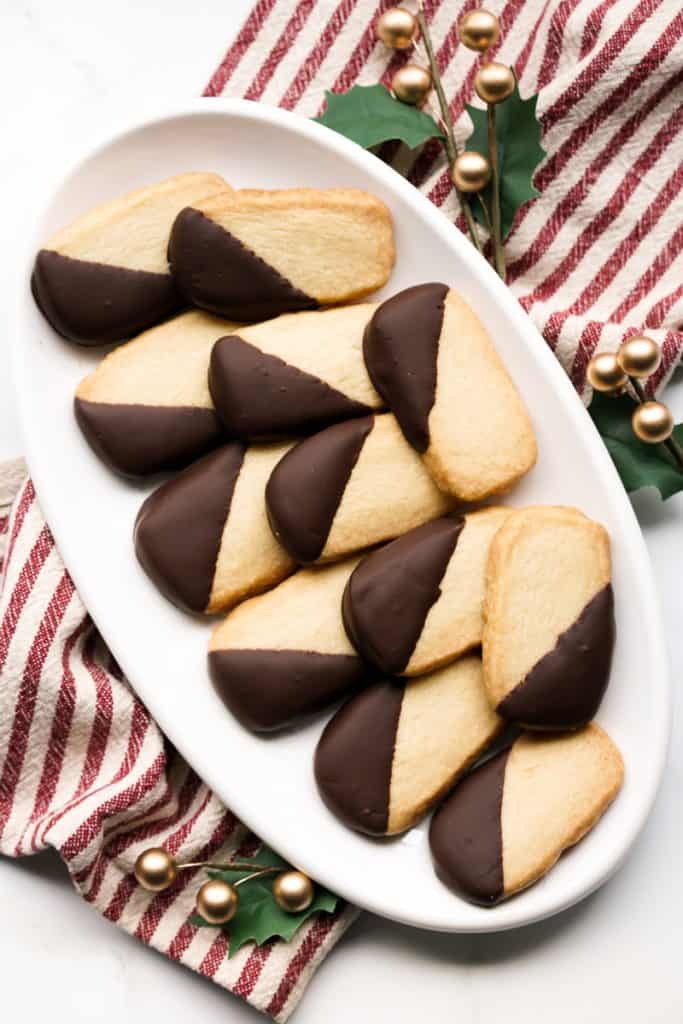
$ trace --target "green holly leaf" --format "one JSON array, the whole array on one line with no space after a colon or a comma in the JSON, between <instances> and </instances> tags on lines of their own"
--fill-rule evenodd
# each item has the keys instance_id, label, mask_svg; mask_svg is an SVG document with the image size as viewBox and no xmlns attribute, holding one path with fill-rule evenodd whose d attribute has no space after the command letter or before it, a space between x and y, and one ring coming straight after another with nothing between
<instances>
[{"instance_id":1,"label":"green holly leaf","mask_svg":"<svg viewBox=\"0 0 683 1024\"><path fill-rule=\"evenodd\" d=\"M396 100L382 84L370 86L354 86L345 93L325 92L327 104L325 112L314 120L336 131L367 149L391 140L399 140L412 149L432 138L444 139L443 133L433 117L415 107Z\"/></svg>"},{"instance_id":2,"label":"green holly leaf","mask_svg":"<svg viewBox=\"0 0 683 1024\"><path fill-rule=\"evenodd\" d=\"M228 957L234 956L248 941L261 945L271 938L276 937L289 941L301 925L313 915L321 911L331 913L336 909L338 897L316 883L314 900L307 910L297 913L288 913L279 907L272 895L273 874L249 882L239 887L240 902L237 914L225 928L230 937ZM283 872L291 867L269 848L263 847L253 858L240 858L241 863L253 864L253 870L268 866L282 867ZM252 871L228 869L208 872L209 876L233 883ZM212 926L199 915L195 914L189 921L196 926Z\"/></svg>"},{"instance_id":3,"label":"green holly leaf","mask_svg":"<svg viewBox=\"0 0 683 1024\"><path fill-rule=\"evenodd\" d=\"M523 101L516 83L514 92L508 99L496 106L496 136L499 166L502 239L506 238L511 229L516 212L522 205L541 194L532 184L533 173L546 155L541 143L541 128L536 116L537 95ZM487 111L467 105L467 109L475 129L466 142L466 149L476 151L489 158ZM482 225L487 226L485 215L476 196L470 199L473 215ZM492 188L490 184L481 193L489 212L491 208Z\"/></svg>"},{"instance_id":4,"label":"green holly leaf","mask_svg":"<svg viewBox=\"0 0 683 1024\"><path fill-rule=\"evenodd\" d=\"M664 500L683 490L683 473L678 469L663 445L650 445L640 441L632 431L631 419L636 402L627 395L612 397L596 392L588 410L609 452L627 491L631 492L647 486L656 487ZM679 444L683 444L683 422L675 427L674 436Z\"/></svg>"}]
</instances>

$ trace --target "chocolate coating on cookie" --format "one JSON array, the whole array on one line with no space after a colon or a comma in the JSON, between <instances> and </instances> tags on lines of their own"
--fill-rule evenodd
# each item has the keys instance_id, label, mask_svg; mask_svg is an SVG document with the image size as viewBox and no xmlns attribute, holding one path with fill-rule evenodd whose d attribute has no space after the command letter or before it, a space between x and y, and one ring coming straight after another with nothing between
<instances>
[{"instance_id":1,"label":"chocolate coating on cookie","mask_svg":"<svg viewBox=\"0 0 683 1024\"><path fill-rule=\"evenodd\" d=\"M429 838L435 871L444 884L463 897L482 906L490 906L529 887L553 867L565 849L572 847L594 827L622 786L624 768L620 751L599 726L592 722L580 730L557 733L521 733L507 749L479 767L458 784L434 816Z\"/></svg>"},{"instance_id":2,"label":"chocolate coating on cookie","mask_svg":"<svg viewBox=\"0 0 683 1024\"><path fill-rule=\"evenodd\" d=\"M374 685L346 703L327 725L316 748L314 767L316 781L321 795L328 808L348 826L371 835L384 835L387 830L389 811L389 792L395 739L403 696L403 686L391 681L384 681Z\"/></svg>"},{"instance_id":3,"label":"chocolate coating on cookie","mask_svg":"<svg viewBox=\"0 0 683 1024\"><path fill-rule=\"evenodd\" d=\"M491 709L485 694L480 658L474 654L404 684L392 679L372 684L345 704L323 732L316 755L316 777L321 795L331 809L350 827L376 835L398 834L414 826L424 814L451 786L502 729L502 720Z\"/></svg>"},{"instance_id":4,"label":"chocolate coating on cookie","mask_svg":"<svg viewBox=\"0 0 683 1024\"><path fill-rule=\"evenodd\" d=\"M265 320L283 312L318 308L318 302L298 289L264 260L245 246L236 237L198 210L188 207L177 216L171 231L168 254L171 271L180 292L188 302L214 313L238 320Z\"/></svg>"},{"instance_id":5,"label":"chocolate coating on cookie","mask_svg":"<svg viewBox=\"0 0 683 1024\"><path fill-rule=\"evenodd\" d=\"M366 329L364 337L364 354L367 368L374 385L395 415L407 440L418 452L424 452L429 444L429 415L435 400L437 376L437 354L444 313L444 304L448 289L446 285L433 283L408 288L387 300L377 309Z\"/></svg>"},{"instance_id":6,"label":"chocolate coating on cookie","mask_svg":"<svg viewBox=\"0 0 683 1024\"><path fill-rule=\"evenodd\" d=\"M364 353L370 378L396 418L407 441L420 455L431 476L443 492L465 501L475 501L507 490L534 464L537 446L530 418L484 326L461 296L454 290L438 283L407 289L379 305L365 332Z\"/></svg>"},{"instance_id":7,"label":"chocolate coating on cookie","mask_svg":"<svg viewBox=\"0 0 683 1024\"><path fill-rule=\"evenodd\" d=\"M43 315L60 335L81 345L91 346L114 342L133 335L168 317L180 307L181 299L169 274L133 269L73 258L52 250L42 249L37 255L31 281L32 294Z\"/></svg>"},{"instance_id":8,"label":"chocolate coating on cookie","mask_svg":"<svg viewBox=\"0 0 683 1024\"><path fill-rule=\"evenodd\" d=\"M314 562L322 552L346 486L364 444L374 425L374 417L363 417L334 425L296 445L276 466L266 487L266 498L269 520L276 538L295 560L303 564Z\"/></svg>"},{"instance_id":9,"label":"chocolate coating on cookie","mask_svg":"<svg viewBox=\"0 0 683 1024\"><path fill-rule=\"evenodd\" d=\"M212 399L230 436L257 439L315 431L339 420L367 415L373 411L364 404L351 399L325 381L286 362L277 356L264 352L236 334L218 340L212 351L209 372L209 385Z\"/></svg>"},{"instance_id":10,"label":"chocolate coating on cookie","mask_svg":"<svg viewBox=\"0 0 683 1024\"><path fill-rule=\"evenodd\" d=\"M234 489L244 459L245 449L240 443L234 442L204 457L179 476L163 484L144 501L136 520L134 536L136 553L141 565L165 596L180 607L193 612L204 612L208 605L224 527L229 513Z\"/></svg>"},{"instance_id":11,"label":"chocolate coating on cookie","mask_svg":"<svg viewBox=\"0 0 683 1024\"><path fill-rule=\"evenodd\" d=\"M429 842L436 873L447 886L471 901L486 906L492 905L502 898L504 890L501 812L505 772L509 748L494 757L462 780L451 795L437 811L430 826Z\"/></svg>"},{"instance_id":12,"label":"chocolate coating on cookie","mask_svg":"<svg viewBox=\"0 0 683 1024\"><path fill-rule=\"evenodd\" d=\"M486 615L482 643L485 682L491 703L506 719L534 729L577 729L596 713L608 682L615 636L609 536L603 526L574 509L560 506L531 506L511 512L492 542L487 565Z\"/></svg>"},{"instance_id":13,"label":"chocolate coating on cookie","mask_svg":"<svg viewBox=\"0 0 683 1024\"><path fill-rule=\"evenodd\" d=\"M284 727L334 701L370 679L370 673L347 639L341 620L341 598L348 578L358 559L350 559L332 565L299 570L277 585L238 604L213 631L209 646L209 667L216 689L229 709L242 724L256 731L269 731Z\"/></svg>"},{"instance_id":14,"label":"chocolate coating on cookie","mask_svg":"<svg viewBox=\"0 0 683 1024\"><path fill-rule=\"evenodd\" d=\"M111 468L118 472L134 477L183 468L190 462L214 448L224 435L224 430L214 410L202 407L175 407L117 403L93 402L76 397L74 401L74 412L80 428L94 452Z\"/></svg>"},{"instance_id":15,"label":"chocolate coating on cookie","mask_svg":"<svg viewBox=\"0 0 683 1024\"><path fill-rule=\"evenodd\" d=\"M597 712L608 683L615 639L614 600L612 586L608 584L587 604L574 624L559 636L555 648L542 657L521 682L501 701L496 710L506 719L523 724L528 728L556 729L577 728L591 720Z\"/></svg>"},{"instance_id":16,"label":"chocolate coating on cookie","mask_svg":"<svg viewBox=\"0 0 683 1024\"><path fill-rule=\"evenodd\" d=\"M354 571L345 589L343 601L343 619L349 638L358 651L370 662L386 673L397 674L406 668L422 631L429 610L440 595L440 584L464 525L464 520L444 517L423 525L367 556Z\"/></svg>"},{"instance_id":17,"label":"chocolate coating on cookie","mask_svg":"<svg viewBox=\"0 0 683 1024\"><path fill-rule=\"evenodd\" d=\"M246 727L256 732L268 732L285 727L301 717L315 713L361 684L368 676L368 671L360 658L353 655L332 654L295 650L213 650L209 652L209 668L214 687L233 715Z\"/></svg>"}]
</instances>

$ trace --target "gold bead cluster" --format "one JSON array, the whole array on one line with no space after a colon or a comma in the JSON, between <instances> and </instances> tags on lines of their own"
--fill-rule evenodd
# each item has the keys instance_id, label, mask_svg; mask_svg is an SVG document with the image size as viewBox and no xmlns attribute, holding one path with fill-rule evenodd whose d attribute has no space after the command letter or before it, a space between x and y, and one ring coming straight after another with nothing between
<instances>
[{"instance_id":1,"label":"gold bead cluster","mask_svg":"<svg viewBox=\"0 0 683 1024\"><path fill-rule=\"evenodd\" d=\"M416 45L421 35L427 55L429 67L413 62L405 64L393 76L391 88L396 100L416 106L424 103L433 87L438 97L451 178L459 197L471 239L479 251L483 252L470 207L461 197L479 192L491 181L493 189L491 229L495 253L495 264L500 276L505 277L505 265L500 227L500 209L495 126L495 107L511 95L515 87L515 78L511 68L494 61L484 64L477 70L474 82L475 92L487 105L491 129L489 135L489 158L475 151L458 152L453 129L452 119L443 89L429 29L419 0L417 15L404 7L395 7L386 11L377 21L376 32L382 43L393 50L406 51ZM458 25L459 38L464 46L479 54L484 54L500 40L501 29L497 15L483 9L475 9L464 15Z\"/></svg>"},{"instance_id":2,"label":"gold bead cluster","mask_svg":"<svg viewBox=\"0 0 683 1024\"><path fill-rule=\"evenodd\" d=\"M653 339L643 336L636 336L625 341L616 353L599 353L590 360L587 370L587 378L591 386L597 391L611 395L619 395L630 381L639 402L632 415L632 428L637 437L645 443L656 444L669 441L674 427L674 419L668 407L661 402L647 400L640 381L657 370L661 361L661 349Z\"/></svg>"},{"instance_id":3,"label":"gold bead cluster","mask_svg":"<svg viewBox=\"0 0 683 1024\"><path fill-rule=\"evenodd\" d=\"M376 22L377 37L389 48L400 51L408 50L417 43L419 36L419 25L417 17L404 7L395 7L386 11ZM478 9L466 13L458 24L459 37L464 46L479 53L484 53L500 39L500 25L497 17L489 11ZM417 106L424 101L433 87L433 76L429 69L415 63L408 63L396 72L391 83L393 94L402 102ZM515 81L511 68L496 62L490 62L477 70L474 84L475 90L481 99L490 104L498 104L510 96L514 89ZM477 191L489 182L490 172L486 159L478 154L463 153L461 166L453 174L456 185L462 191ZM477 157L477 165L469 157Z\"/></svg>"},{"instance_id":4,"label":"gold bead cluster","mask_svg":"<svg viewBox=\"0 0 683 1024\"><path fill-rule=\"evenodd\" d=\"M197 911L206 922L217 926L226 924L233 919L239 908L240 899L238 890L240 886L265 875L275 874L272 887L273 898L280 908L289 913L297 913L307 910L312 904L315 894L314 884L308 876L297 870L283 870L279 867L262 867L237 862L221 865L208 862L179 864L173 856L161 847L154 847L142 852L135 862L134 872L138 885L150 892L157 893L168 889L175 881L180 871L192 868L203 868L217 870L244 870L249 873L232 884L222 879L208 879L199 889L196 900Z\"/></svg>"},{"instance_id":5,"label":"gold bead cluster","mask_svg":"<svg viewBox=\"0 0 683 1024\"><path fill-rule=\"evenodd\" d=\"M388 10L379 18L376 27L377 36L384 45L391 49L402 51L413 48L419 36L419 25L415 15L404 7L396 7ZM407 63L394 74L391 84L392 90L396 98L402 102L412 105L420 105L426 98L433 86L432 72L427 68L415 63Z\"/></svg>"}]
</instances>

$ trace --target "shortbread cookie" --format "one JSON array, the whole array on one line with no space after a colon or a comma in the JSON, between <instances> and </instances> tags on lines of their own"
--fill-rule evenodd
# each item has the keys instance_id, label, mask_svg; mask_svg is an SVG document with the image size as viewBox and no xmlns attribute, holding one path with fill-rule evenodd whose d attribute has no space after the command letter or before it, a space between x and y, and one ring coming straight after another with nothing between
<instances>
[{"instance_id":1,"label":"shortbread cookie","mask_svg":"<svg viewBox=\"0 0 683 1024\"><path fill-rule=\"evenodd\" d=\"M151 494L142 505L135 524L135 548L140 563L157 586L172 602L188 611L212 613L227 609L245 597L258 593L284 579L294 569L294 563L275 540L268 526L263 491L273 467L288 449L287 444L248 448L236 441L208 454Z\"/></svg>"},{"instance_id":2,"label":"shortbread cookie","mask_svg":"<svg viewBox=\"0 0 683 1024\"><path fill-rule=\"evenodd\" d=\"M182 174L101 205L50 238L37 255L32 280L33 295L44 316L62 336L79 344L90 345L121 341L159 322L179 308L182 303L168 269L167 248L171 227L180 210L194 202L230 188L219 175L207 173Z\"/></svg>"},{"instance_id":3,"label":"shortbread cookie","mask_svg":"<svg viewBox=\"0 0 683 1024\"><path fill-rule=\"evenodd\" d=\"M463 779L433 817L430 829L430 845L436 873L446 886L473 902L488 907L531 885L551 869L565 849L578 842L594 826L618 792L623 782L623 760L617 747L599 726L591 723L579 731L557 735L527 734Z\"/></svg>"},{"instance_id":4,"label":"shortbread cookie","mask_svg":"<svg viewBox=\"0 0 683 1024\"><path fill-rule=\"evenodd\" d=\"M583 725L595 715L608 682L615 635L609 540L605 529L576 510L562 507L538 506L512 512L494 539L489 553L482 647L486 685L492 704L503 717L531 728L554 729L574 728Z\"/></svg>"},{"instance_id":5,"label":"shortbread cookie","mask_svg":"<svg viewBox=\"0 0 683 1024\"><path fill-rule=\"evenodd\" d=\"M153 328L109 353L94 371L81 381L77 389L74 403L76 418L86 438L99 457L112 468L127 475L137 476L183 467L217 445L226 434L212 404L207 377L211 350L216 340L239 326L199 311L189 311Z\"/></svg>"},{"instance_id":6,"label":"shortbread cookie","mask_svg":"<svg viewBox=\"0 0 683 1024\"><path fill-rule=\"evenodd\" d=\"M320 794L330 810L349 827L376 836L395 834L409 829L477 757L502 728L502 720L490 709L483 686L480 658L469 656L418 680L403 683L389 680L378 682L350 699L333 717L322 734L315 754L315 774Z\"/></svg>"},{"instance_id":7,"label":"shortbread cookie","mask_svg":"<svg viewBox=\"0 0 683 1024\"><path fill-rule=\"evenodd\" d=\"M277 191L246 190L222 193L205 201L191 202L179 215L172 229L169 257L174 278L186 300L209 311L238 320L262 320L286 312L348 302L367 295L386 284L395 259L391 216L384 203L368 193L351 189L292 189Z\"/></svg>"},{"instance_id":8,"label":"shortbread cookie","mask_svg":"<svg viewBox=\"0 0 683 1024\"><path fill-rule=\"evenodd\" d=\"M352 574L344 593L343 606L344 625L355 648L370 662L386 673L413 676L435 669L481 643L483 623L482 612L487 557L492 539L512 510L501 507L491 507L464 516L438 518L415 529L365 557Z\"/></svg>"},{"instance_id":9,"label":"shortbread cookie","mask_svg":"<svg viewBox=\"0 0 683 1024\"><path fill-rule=\"evenodd\" d=\"M405 289L379 306L366 330L364 345L366 363L373 383L397 418L407 440L422 456L428 469L441 488L463 500L477 500L508 489L533 466L536 459L536 442L530 418L514 385L481 323L456 291L436 282Z\"/></svg>"},{"instance_id":10,"label":"shortbread cookie","mask_svg":"<svg viewBox=\"0 0 683 1024\"><path fill-rule=\"evenodd\" d=\"M328 310L284 315L264 323L243 328L217 341L211 356L209 386L216 409L230 435L250 439L312 432L339 420L366 415L381 408L383 403L370 381L363 359L362 347L363 331L375 308L368 303Z\"/></svg>"},{"instance_id":11,"label":"shortbread cookie","mask_svg":"<svg viewBox=\"0 0 683 1024\"><path fill-rule=\"evenodd\" d=\"M450 501L434 484L416 454L403 438L395 418L389 414L353 419L331 426L296 445L275 468L265 491L270 523L276 537L295 560L303 564L331 560L394 537L449 510Z\"/></svg>"},{"instance_id":12,"label":"shortbread cookie","mask_svg":"<svg viewBox=\"0 0 683 1024\"><path fill-rule=\"evenodd\" d=\"M301 570L269 592L244 602L232 611L213 633L209 650L210 671L216 690L240 723L255 731L271 731L287 725L299 717L319 710L370 678L370 672L350 645L343 628L340 609L343 589L358 559L351 559L334 565Z\"/></svg>"}]
</instances>

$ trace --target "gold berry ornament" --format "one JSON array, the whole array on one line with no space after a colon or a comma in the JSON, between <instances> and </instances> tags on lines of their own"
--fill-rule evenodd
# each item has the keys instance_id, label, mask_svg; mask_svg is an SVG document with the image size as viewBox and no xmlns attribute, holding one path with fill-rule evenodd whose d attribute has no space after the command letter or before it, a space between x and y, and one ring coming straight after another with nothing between
<instances>
[{"instance_id":1,"label":"gold berry ornament","mask_svg":"<svg viewBox=\"0 0 683 1024\"><path fill-rule=\"evenodd\" d=\"M644 336L638 336L629 339L622 344L617 355L618 362L622 370L630 377L639 378L647 377L657 369L661 361L661 351L659 346L654 340Z\"/></svg>"},{"instance_id":2,"label":"gold berry ornament","mask_svg":"<svg viewBox=\"0 0 683 1024\"><path fill-rule=\"evenodd\" d=\"M460 40L468 49L482 53L486 51L497 42L500 36L500 23L495 14L483 9L479 9L468 12L460 21L458 28Z\"/></svg>"},{"instance_id":3,"label":"gold berry ornament","mask_svg":"<svg viewBox=\"0 0 683 1024\"><path fill-rule=\"evenodd\" d=\"M674 425L673 417L667 406L657 401L647 401L637 407L632 416L632 427L635 434L641 441L652 444L660 443L668 440L672 433Z\"/></svg>"},{"instance_id":4,"label":"gold berry ornament","mask_svg":"<svg viewBox=\"0 0 683 1024\"><path fill-rule=\"evenodd\" d=\"M484 188L490 179L491 173L490 163L486 157L475 151L465 151L458 156L453 164L451 175L453 183L460 192L467 193L477 192Z\"/></svg>"},{"instance_id":5,"label":"gold berry ornament","mask_svg":"<svg viewBox=\"0 0 683 1024\"><path fill-rule=\"evenodd\" d=\"M387 47L397 50L407 50L414 44L418 30L417 20L411 12L402 7L394 7L386 11L379 19L376 26L376 31L379 38Z\"/></svg>"},{"instance_id":6,"label":"gold berry ornament","mask_svg":"<svg viewBox=\"0 0 683 1024\"><path fill-rule=\"evenodd\" d=\"M432 77L429 70L416 64L406 64L396 72L392 80L391 87L397 99L406 104L417 105L424 101L432 87Z\"/></svg>"},{"instance_id":7,"label":"gold berry ornament","mask_svg":"<svg viewBox=\"0 0 683 1024\"><path fill-rule=\"evenodd\" d=\"M623 388L627 381L627 376L619 364L617 357L614 353L601 353L592 357L587 368L587 379L591 386L599 392L614 392Z\"/></svg>"},{"instance_id":8,"label":"gold berry ornament","mask_svg":"<svg viewBox=\"0 0 683 1024\"><path fill-rule=\"evenodd\" d=\"M211 879L203 884L199 890L196 901L197 909L202 918L211 924L220 925L228 923L236 914L239 904L239 894L234 885L219 879Z\"/></svg>"},{"instance_id":9,"label":"gold berry ornament","mask_svg":"<svg viewBox=\"0 0 683 1024\"><path fill-rule=\"evenodd\" d=\"M474 81L474 87L478 96L488 104L495 105L505 100L513 93L515 86L515 79L511 68L501 63L492 62L482 66L477 72Z\"/></svg>"},{"instance_id":10,"label":"gold berry ornament","mask_svg":"<svg viewBox=\"0 0 683 1024\"><path fill-rule=\"evenodd\" d=\"M147 850L140 854L135 863L134 872L137 882L146 890L152 892L160 892L166 889L174 882L177 875L177 865L174 857L162 848L154 847Z\"/></svg>"},{"instance_id":11,"label":"gold berry ornament","mask_svg":"<svg viewBox=\"0 0 683 1024\"><path fill-rule=\"evenodd\" d=\"M294 913L304 911L310 907L314 897L314 886L310 878L300 871L291 870L278 875L274 880L272 890L275 901L285 912Z\"/></svg>"}]
</instances>

